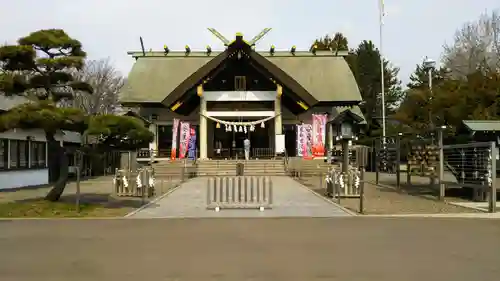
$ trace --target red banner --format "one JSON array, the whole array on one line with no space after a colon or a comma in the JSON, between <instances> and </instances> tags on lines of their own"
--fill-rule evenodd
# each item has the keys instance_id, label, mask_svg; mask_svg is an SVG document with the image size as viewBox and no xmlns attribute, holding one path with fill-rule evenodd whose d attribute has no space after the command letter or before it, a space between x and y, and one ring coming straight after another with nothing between
<instances>
[{"instance_id":1,"label":"red banner","mask_svg":"<svg viewBox=\"0 0 500 281\"><path fill-rule=\"evenodd\" d=\"M326 128L327 114L312 114L312 153L314 157L323 157L325 154L325 142L326 138L325 134L326 132Z\"/></svg>"}]
</instances>

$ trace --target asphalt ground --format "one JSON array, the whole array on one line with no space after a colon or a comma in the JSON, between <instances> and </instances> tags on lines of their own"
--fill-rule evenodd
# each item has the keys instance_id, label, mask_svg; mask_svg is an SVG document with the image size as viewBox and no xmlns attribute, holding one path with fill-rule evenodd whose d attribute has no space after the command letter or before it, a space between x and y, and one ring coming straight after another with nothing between
<instances>
[{"instance_id":1,"label":"asphalt ground","mask_svg":"<svg viewBox=\"0 0 500 281\"><path fill-rule=\"evenodd\" d=\"M382 280L387 281L476 280L487 281L500 280L500 220L423 218L338 217L334 218L293 218L145 219L0 220L0 281L117 280L190 280L267 280L271 281L310 280Z\"/></svg>"}]
</instances>

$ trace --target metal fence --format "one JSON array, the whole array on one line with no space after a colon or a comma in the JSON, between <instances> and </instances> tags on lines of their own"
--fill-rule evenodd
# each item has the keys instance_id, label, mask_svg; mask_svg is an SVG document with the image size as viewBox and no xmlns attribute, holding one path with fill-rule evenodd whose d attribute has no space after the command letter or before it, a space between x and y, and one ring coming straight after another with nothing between
<instances>
[{"instance_id":1,"label":"metal fence","mask_svg":"<svg viewBox=\"0 0 500 281\"><path fill-rule=\"evenodd\" d=\"M496 212L496 201L497 161L498 150L494 142L473 142L466 144L443 145L443 131L439 130L436 134L429 134L429 136L405 135L400 134L394 137L388 137L384 140L379 138L375 144L376 166L376 184L380 184L380 174L395 174L396 187L399 191L402 187L401 182L402 175L406 174L406 186L412 186L418 178L429 178L429 187L437 191L439 200L444 200L447 188L453 186L472 190L471 199L477 201L488 201L490 212Z\"/></svg>"},{"instance_id":2,"label":"metal fence","mask_svg":"<svg viewBox=\"0 0 500 281\"><path fill-rule=\"evenodd\" d=\"M445 189L447 185L457 185L467 188L471 188L473 192L472 199L478 201L489 201L489 205L490 211L494 211L496 203L496 185L497 178L496 168L498 152L494 142L476 142L476 143L449 145L444 145L441 153L444 161L440 161L442 168L443 174L440 173L440 184L445 185L440 188ZM443 173L447 171L452 174L453 178L448 177Z\"/></svg>"},{"instance_id":3,"label":"metal fence","mask_svg":"<svg viewBox=\"0 0 500 281\"><path fill-rule=\"evenodd\" d=\"M212 177L207 179L207 208L216 210L225 209L268 209L272 207L273 197L273 183L270 177L264 176L228 176L224 177Z\"/></svg>"}]
</instances>

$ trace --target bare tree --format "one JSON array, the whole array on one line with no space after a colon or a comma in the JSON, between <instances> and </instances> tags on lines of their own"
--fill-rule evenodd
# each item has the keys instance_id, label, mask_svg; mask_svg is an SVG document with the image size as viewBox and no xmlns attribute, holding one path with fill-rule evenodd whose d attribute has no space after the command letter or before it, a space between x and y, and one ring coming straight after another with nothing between
<instances>
[{"instance_id":1,"label":"bare tree","mask_svg":"<svg viewBox=\"0 0 500 281\"><path fill-rule=\"evenodd\" d=\"M445 44L444 48L443 61L444 66L449 70L451 75L455 77L463 77L479 69L487 69L496 71L500 71L500 15L499 11L492 11L494 12L482 14L477 21L465 23L456 33L452 44Z\"/></svg>"},{"instance_id":2,"label":"bare tree","mask_svg":"<svg viewBox=\"0 0 500 281\"><path fill-rule=\"evenodd\" d=\"M99 60L94 60L86 61L84 68L75 75L76 79L90 84L95 91L91 94L80 92L75 92L75 96L73 100L70 101L72 106L80 108L91 115L102 114L110 114L115 113L120 107L118 97L119 93L125 82L124 78L110 63L109 59L103 59Z\"/></svg>"}]
</instances>

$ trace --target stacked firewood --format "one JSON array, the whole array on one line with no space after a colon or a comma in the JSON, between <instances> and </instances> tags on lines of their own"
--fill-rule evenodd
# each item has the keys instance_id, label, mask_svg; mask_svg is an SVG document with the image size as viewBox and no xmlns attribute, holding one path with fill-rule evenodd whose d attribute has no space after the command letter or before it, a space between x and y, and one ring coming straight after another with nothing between
<instances>
[{"instance_id":1,"label":"stacked firewood","mask_svg":"<svg viewBox=\"0 0 500 281\"><path fill-rule=\"evenodd\" d=\"M424 176L433 176L437 174L437 170L439 163L439 150L438 146L430 144L421 144L417 145L412 145L410 150L408 154L408 168L411 174L418 174Z\"/></svg>"}]
</instances>

